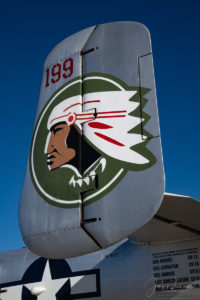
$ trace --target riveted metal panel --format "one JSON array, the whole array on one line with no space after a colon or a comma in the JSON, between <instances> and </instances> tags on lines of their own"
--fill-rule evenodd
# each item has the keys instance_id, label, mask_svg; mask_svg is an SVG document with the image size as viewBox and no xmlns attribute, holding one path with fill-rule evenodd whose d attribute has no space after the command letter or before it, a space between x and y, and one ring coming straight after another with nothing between
<instances>
[{"instance_id":1,"label":"riveted metal panel","mask_svg":"<svg viewBox=\"0 0 200 300\"><path fill-rule=\"evenodd\" d=\"M153 67L148 55L152 52L149 32L144 25L133 22L117 22L106 24L98 25L84 48L83 55L83 102L87 103L82 109L96 111L96 119L84 124L83 129L84 138L96 151L100 156L86 172L97 176L98 184L95 191L85 192L83 196L84 207L83 211L85 219L95 218L96 222L89 223L84 226L90 234L98 241L101 246L106 247L132 233L150 220L159 207L163 198L164 186L164 176L160 137L157 137L159 130L154 80ZM140 59L147 56L148 58Z\"/></svg>"},{"instance_id":2,"label":"riveted metal panel","mask_svg":"<svg viewBox=\"0 0 200 300\"><path fill-rule=\"evenodd\" d=\"M20 221L23 238L30 249L40 255L52 258L61 258L65 256L73 256L96 250L100 246L105 247L127 236L147 222L157 210L162 200L164 187L163 165L161 152L160 137L155 137L154 127L158 125L156 98L150 96L154 86L152 65L140 59L151 54L149 31L142 24L131 22L117 22L97 26L87 29L72 36L60 43L50 54L45 63L35 126L20 207ZM56 149L55 143L63 146ZM144 74L146 67L148 76Z\"/></svg>"},{"instance_id":3,"label":"riveted metal panel","mask_svg":"<svg viewBox=\"0 0 200 300\"><path fill-rule=\"evenodd\" d=\"M69 166L66 164L68 159L72 160L74 153L80 152L81 130L80 126L71 128L70 125L73 121L73 115L69 107L77 103L76 108L76 113L81 112L82 90L82 78L81 57L80 53L90 35L93 31L95 27L90 27L64 40L54 48L45 61L38 105L35 125L25 179L20 204L20 226L23 238L28 247L35 253L45 257L61 258L78 255L99 249L96 245L81 227L81 190L74 188L73 180L79 180L81 176L81 163L78 156L75 162ZM64 135L67 139L65 143L68 147L67 160L55 164L55 156L60 154L60 150L55 145L56 134L60 135L59 142L61 146L61 133L64 129L69 131ZM74 151L72 144L76 142L76 148ZM50 150L52 146L52 153Z\"/></svg>"}]
</instances>

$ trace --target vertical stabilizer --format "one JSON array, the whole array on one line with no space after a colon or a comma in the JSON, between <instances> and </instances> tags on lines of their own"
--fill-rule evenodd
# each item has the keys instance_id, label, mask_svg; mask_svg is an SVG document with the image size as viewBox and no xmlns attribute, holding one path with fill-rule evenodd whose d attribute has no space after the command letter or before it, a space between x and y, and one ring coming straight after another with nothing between
<instances>
[{"instance_id":1,"label":"vertical stabilizer","mask_svg":"<svg viewBox=\"0 0 200 300\"><path fill-rule=\"evenodd\" d=\"M156 212L162 201L164 189L164 178L160 136L150 37L148 30L141 24L133 22L115 22L88 28L69 37L55 47L45 61L37 114L20 206L20 225L24 241L31 250L39 255L52 258L60 258L79 255L106 247L126 237L149 221Z\"/></svg>"}]
</instances>

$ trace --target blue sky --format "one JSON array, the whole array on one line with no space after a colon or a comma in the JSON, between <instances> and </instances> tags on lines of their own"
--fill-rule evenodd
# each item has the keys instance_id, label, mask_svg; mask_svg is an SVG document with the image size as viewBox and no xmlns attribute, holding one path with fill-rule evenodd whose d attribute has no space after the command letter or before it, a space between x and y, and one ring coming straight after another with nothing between
<instances>
[{"instance_id":1,"label":"blue sky","mask_svg":"<svg viewBox=\"0 0 200 300\"><path fill-rule=\"evenodd\" d=\"M0 120L1 128L1 172L0 176L1 188L1 198L0 203L1 221L0 232L1 238L0 251L15 249L23 246L18 224L18 207L28 155L39 92L43 64L47 55L56 44L73 33L92 25L114 21L137 21L145 24L151 32L157 93L166 179L166 191L179 194L188 195L200 200L199 176L200 164L199 114L200 110L199 79L200 65L200 20L199 16L200 2L196 0L150 0L144 0L136 1L132 0L116 1L63 1L59 0L55 1L17 1L10 0L2 2L0 16L1 46L1 69L0 73L1 91L1 116Z\"/></svg>"}]
</instances>

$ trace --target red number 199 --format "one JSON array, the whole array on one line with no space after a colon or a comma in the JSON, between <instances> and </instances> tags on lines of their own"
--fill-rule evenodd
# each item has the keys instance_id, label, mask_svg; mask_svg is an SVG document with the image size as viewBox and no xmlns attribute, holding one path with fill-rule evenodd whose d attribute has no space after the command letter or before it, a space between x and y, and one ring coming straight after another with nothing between
<instances>
[{"instance_id":1,"label":"red number 199","mask_svg":"<svg viewBox=\"0 0 200 300\"><path fill-rule=\"evenodd\" d=\"M46 71L46 82L45 86L48 87L50 84L51 83L55 84L57 82L61 79L61 76L66 79L66 78L70 77L73 73L73 59L71 58L68 59L66 59L62 65L62 67L60 63L55 64L52 68L47 68ZM62 71L64 71L63 75L62 72ZM50 78L51 76L51 80Z\"/></svg>"}]
</instances>

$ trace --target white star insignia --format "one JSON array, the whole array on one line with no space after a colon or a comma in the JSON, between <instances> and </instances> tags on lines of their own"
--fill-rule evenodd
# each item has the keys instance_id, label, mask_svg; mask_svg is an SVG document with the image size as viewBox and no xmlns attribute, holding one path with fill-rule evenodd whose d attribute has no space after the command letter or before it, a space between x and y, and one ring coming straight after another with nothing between
<instances>
[{"instance_id":1,"label":"white star insignia","mask_svg":"<svg viewBox=\"0 0 200 300\"><path fill-rule=\"evenodd\" d=\"M32 295L39 296L39 299L47 299L51 300L55 299L56 300L56 296L55 296L59 289L66 283L69 278L53 279L55 280L52 279L51 274L49 263L49 261L47 261L44 271L42 279L40 282L36 282L24 285L30 291Z\"/></svg>"}]
</instances>

